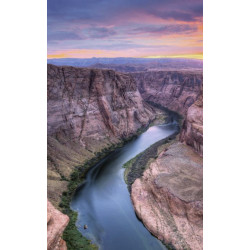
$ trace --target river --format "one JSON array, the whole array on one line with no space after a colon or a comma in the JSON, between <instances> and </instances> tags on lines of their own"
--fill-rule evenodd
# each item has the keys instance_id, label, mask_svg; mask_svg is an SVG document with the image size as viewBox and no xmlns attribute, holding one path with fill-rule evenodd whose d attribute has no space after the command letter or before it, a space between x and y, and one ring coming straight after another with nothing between
<instances>
[{"instance_id":1,"label":"river","mask_svg":"<svg viewBox=\"0 0 250 250\"><path fill-rule=\"evenodd\" d=\"M178 129L178 123L174 121L172 123L150 127L147 131L128 143L123 147L117 150L101 161L87 172L86 179L78 189L73 198L71 204L71 209L78 212L78 219L76 225L78 229L82 234L100 247L99 250L160 250L167 249L159 240L150 234L150 233L136 216L124 178L124 171L123 164L147 148L154 143L166 137L174 134ZM85 224L89 227L86 230L83 228Z\"/></svg>"}]
</instances>

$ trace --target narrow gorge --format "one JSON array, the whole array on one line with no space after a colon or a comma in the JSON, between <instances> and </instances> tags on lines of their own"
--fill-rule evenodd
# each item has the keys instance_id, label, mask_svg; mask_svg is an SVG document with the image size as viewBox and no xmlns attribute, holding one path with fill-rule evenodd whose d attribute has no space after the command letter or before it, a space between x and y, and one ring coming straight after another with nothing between
<instances>
[{"instance_id":1,"label":"narrow gorge","mask_svg":"<svg viewBox=\"0 0 250 250\"><path fill-rule=\"evenodd\" d=\"M66 191L68 182L73 171L76 167L81 165L88 160L96 156L98 152L103 153L105 149L113 147L134 135L142 128L146 127L155 117L155 113L153 109L144 102L137 88L136 83L130 75L118 73L111 70L104 70L69 67L59 67L48 64L48 94L47 98L48 118L48 198L58 207L62 192Z\"/></svg>"},{"instance_id":2,"label":"narrow gorge","mask_svg":"<svg viewBox=\"0 0 250 250\"><path fill-rule=\"evenodd\" d=\"M103 238L101 231L103 225L108 235L120 232L119 237L130 237L135 227L134 241L138 249L147 249L144 244L154 246L154 249L167 249L148 233L133 214L134 212L131 201L138 217L149 231L171 249L202 249L202 220L203 210L202 191L203 109L202 87L203 83L201 71L153 71L130 73L123 73L108 69L82 68L67 66L56 66L48 64L48 139L48 212L48 232L53 232L48 239L48 249L98 249L112 249L116 243L110 243L111 239ZM107 228L100 216L98 225L97 217L90 221L83 216L84 211L89 214L91 210L89 200L80 212L75 198L81 199L82 205L94 189L101 185L108 185L106 191L115 200L116 194L111 195L113 188L120 197L113 202L100 203L102 195L96 201L95 215L104 214L107 219L113 208L113 216L117 216L117 223L109 221L114 227ZM123 179L122 165L135 156L124 173L131 177L129 186L131 199ZM178 112L184 119L176 121L176 116L171 116L171 111ZM119 214L115 208L117 204L125 210ZM146 149L153 144L153 155ZM116 168L116 179L109 179ZM94 185L90 185L96 178L100 180ZM82 223L87 224L89 229L84 230ZM90 175L96 168L100 169L94 175ZM104 203L110 207L106 212ZM130 228L124 225L130 221ZM181 131L178 136L179 126L180 122ZM126 245L132 250L133 245ZM145 160L139 162L138 157ZM122 220L125 213L127 219ZM121 249L126 249L125 243ZM116 180L119 180L115 189ZM106 166L106 161L111 163Z\"/></svg>"}]
</instances>

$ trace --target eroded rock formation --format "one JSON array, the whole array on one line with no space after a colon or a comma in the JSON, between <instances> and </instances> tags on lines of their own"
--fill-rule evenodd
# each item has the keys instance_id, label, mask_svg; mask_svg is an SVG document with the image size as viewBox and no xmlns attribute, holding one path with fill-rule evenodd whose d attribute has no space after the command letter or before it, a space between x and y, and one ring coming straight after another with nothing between
<instances>
[{"instance_id":1,"label":"eroded rock formation","mask_svg":"<svg viewBox=\"0 0 250 250\"><path fill-rule=\"evenodd\" d=\"M47 202L47 250L67 250L66 244L64 240L61 237L63 232L67 225L69 221L69 220L68 216L61 213L61 212L54 208L54 207L48 200Z\"/></svg>"},{"instance_id":2,"label":"eroded rock formation","mask_svg":"<svg viewBox=\"0 0 250 250\"><path fill-rule=\"evenodd\" d=\"M188 109L186 117L184 121L183 126L180 137L180 140L188 145L192 147L201 155L203 154L203 95L200 95L197 101L192 105Z\"/></svg>"},{"instance_id":3,"label":"eroded rock formation","mask_svg":"<svg viewBox=\"0 0 250 250\"><path fill-rule=\"evenodd\" d=\"M77 68L68 66L64 67L59 67L48 64L48 108L48 197L54 204L58 205L62 193L67 187L67 182L73 169L105 148L120 142L134 134L141 128L146 126L154 117L154 113L151 107L144 103L142 98L137 88L135 80L129 74L118 73L111 70L105 70L81 68Z\"/></svg>"},{"instance_id":4,"label":"eroded rock formation","mask_svg":"<svg viewBox=\"0 0 250 250\"><path fill-rule=\"evenodd\" d=\"M135 180L131 189L131 198L138 216L149 230L152 233L161 240L177 249L189 249L198 250L203 249L203 188L202 183L203 175L202 164L203 142L203 116L202 73L196 72L161 72L157 72L137 73L133 74L142 95L145 100L180 113L184 118L183 124L180 136L180 142L173 142L170 146L166 144L163 149L144 172L142 177Z\"/></svg>"},{"instance_id":5,"label":"eroded rock formation","mask_svg":"<svg viewBox=\"0 0 250 250\"><path fill-rule=\"evenodd\" d=\"M140 92L143 98L147 101L152 102L161 106L177 112L185 116L189 107L195 102L200 94L202 87L203 81L203 77L202 72L196 71L193 72L189 71L149 71L151 72L132 73L132 74L136 81Z\"/></svg>"},{"instance_id":6,"label":"eroded rock formation","mask_svg":"<svg viewBox=\"0 0 250 250\"><path fill-rule=\"evenodd\" d=\"M135 210L138 216L151 233L164 242L173 246L177 249L191 249L198 250L202 249L203 239L203 207L202 168L202 158L190 147L179 142L175 142L160 153L156 160L151 163L141 178L136 179L132 186L131 197Z\"/></svg>"}]
</instances>

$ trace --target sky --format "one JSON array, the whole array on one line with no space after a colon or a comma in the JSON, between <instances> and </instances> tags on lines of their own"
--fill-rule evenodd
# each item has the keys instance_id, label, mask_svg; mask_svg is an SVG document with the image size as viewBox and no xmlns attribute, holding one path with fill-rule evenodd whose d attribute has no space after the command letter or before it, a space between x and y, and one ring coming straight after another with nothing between
<instances>
[{"instance_id":1,"label":"sky","mask_svg":"<svg viewBox=\"0 0 250 250\"><path fill-rule=\"evenodd\" d=\"M81 58L104 57L124 57L157 58L165 57L176 58L190 58L203 59L203 4L202 0L48 0L47 6L47 38L48 58Z\"/></svg>"}]
</instances>

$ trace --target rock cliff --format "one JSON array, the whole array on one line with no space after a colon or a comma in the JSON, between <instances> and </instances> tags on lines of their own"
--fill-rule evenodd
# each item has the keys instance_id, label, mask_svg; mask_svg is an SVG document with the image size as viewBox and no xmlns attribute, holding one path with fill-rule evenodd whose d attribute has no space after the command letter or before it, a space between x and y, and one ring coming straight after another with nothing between
<instances>
[{"instance_id":1,"label":"rock cliff","mask_svg":"<svg viewBox=\"0 0 250 250\"><path fill-rule=\"evenodd\" d=\"M185 116L189 107L195 102L200 94L202 88L203 80L203 76L201 71L148 71L150 72L132 73L131 74L137 82L137 85L142 96L146 101L154 103L161 106L177 112Z\"/></svg>"},{"instance_id":2,"label":"rock cliff","mask_svg":"<svg viewBox=\"0 0 250 250\"><path fill-rule=\"evenodd\" d=\"M202 164L203 144L203 96L202 91L203 87L202 78L202 73L196 72L173 72L175 71L161 72L155 72L133 73L143 98L147 101L182 114L184 119L179 140L171 143L166 143L157 154L158 156L151 159L149 166L147 165L142 177L135 180L131 188L131 197L135 210L137 214L149 231L165 243L176 249L189 249L198 250L203 249L203 186L202 182L203 176ZM144 158L143 154L140 158Z\"/></svg>"},{"instance_id":3,"label":"rock cliff","mask_svg":"<svg viewBox=\"0 0 250 250\"><path fill-rule=\"evenodd\" d=\"M189 107L187 113L186 117L184 121L180 137L180 140L188 145L192 147L201 155L203 154L203 95L200 95L196 102Z\"/></svg>"},{"instance_id":4,"label":"rock cliff","mask_svg":"<svg viewBox=\"0 0 250 250\"><path fill-rule=\"evenodd\" d=\"M191 249L198 250L202 249L203 237L203 207L202 168L202 158L190 147L179 142L175 142L162 151L156 159L152 161L148 168L146 169L141 178L136 179L132 186L131 194L131 198L137 215L148 229L152 233L166 244L171 245L176 249Z\"/></svg>"},{"instance_id":5,"label":"rock cliff","mask_svg":"<svg viewBox=\"0 0 250 250\"><path fill-rule=\"evenodd\" d=\"M48 65L47 89L48 93L47 99L48 101L47 108L48 116L47 120L48 128L48 197L57 207L62 193L67 187L67 182L74 167L79 166L85 161L104 149L118 143L134 134L141 128L149 124L150 120L154 120L154 113L151 107L144 102L137 88L135 80L130 75L107 70L81 68L69 67L71 66L60 67L52 65Z\"/></svg>"},{"instance_id":6,"label":"rock cliff","mask_svg":"<svg viewBox=\"0 0 250 250\"><path fill-rule=\"evenodd\" d=\"M64 240L61 237L63 232L67 225L69 221L69 220L68 216L61 213L61 212L54 208L52 204L48 201L47 202L47 249L50 250L67 250L66 244Z\"/></svg>"}]
</instances>

